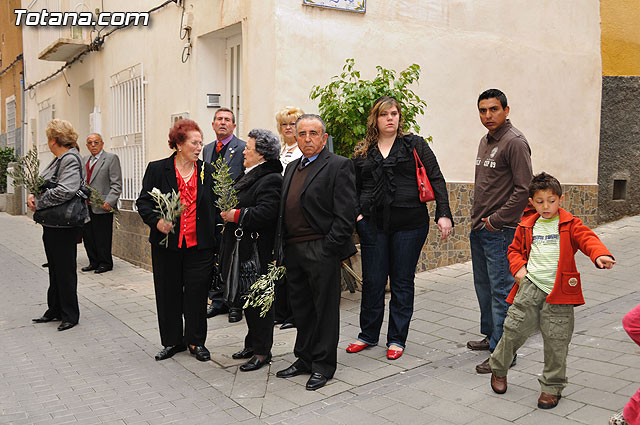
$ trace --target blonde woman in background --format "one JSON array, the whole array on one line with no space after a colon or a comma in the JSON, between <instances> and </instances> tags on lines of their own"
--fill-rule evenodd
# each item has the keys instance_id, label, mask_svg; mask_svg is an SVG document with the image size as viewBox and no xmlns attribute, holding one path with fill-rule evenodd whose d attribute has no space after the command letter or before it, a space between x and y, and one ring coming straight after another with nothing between
<instances>
[{"instance_id":1,"label":"blonde woman in background","mask_svg":"<svg viewBox=\"0 0 640 425\"><path fill-rule=\"evenodd\" d=\"M286 106L279 111L276 115L276 120L279 134L280 134L281 143L280 160L283 166L283 170L286 168L287 164L297 159L302 156L302 153L298 147L295 137L295 124L297 119L304 113L300 108L291 106Z\"/></svg>"},{"instance_id":2,"label":"blonde woman in background","mask_svg":"<svg viewBox=\"0 0 640 425\"><path fill-rule=\"evenodd\" d=\"M302 156L302 153L298 146L295 136L295 124L297 120L304 113L301 108L290 106L286 106L279 111L275 116L280 137L281 143L280 158L283 168L282 174L288 164ZM295 327L292 313L288 297L288 292L286 278L282 278L276 286L274 323L281 325L280 329L289 329Z\"/></svg>"}]
</instances>

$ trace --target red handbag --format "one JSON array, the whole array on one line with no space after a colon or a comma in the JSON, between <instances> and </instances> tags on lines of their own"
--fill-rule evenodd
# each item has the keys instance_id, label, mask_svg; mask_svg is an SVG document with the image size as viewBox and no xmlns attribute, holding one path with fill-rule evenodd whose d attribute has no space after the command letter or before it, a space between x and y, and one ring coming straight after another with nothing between
<instances>
[{"instance_id":1,"label":"red handbag","mask_svg":"<svg viewBox=\"0 0 640 425\"><path fill-rule=\"evenodd\" d=\"M415 159L416 169L416 174L418 187L419 197L421 202L427 202L435 200L434 192L427 176L426 170L421 161L414 147L413 154Z\"/></svg>"}]
</instances>

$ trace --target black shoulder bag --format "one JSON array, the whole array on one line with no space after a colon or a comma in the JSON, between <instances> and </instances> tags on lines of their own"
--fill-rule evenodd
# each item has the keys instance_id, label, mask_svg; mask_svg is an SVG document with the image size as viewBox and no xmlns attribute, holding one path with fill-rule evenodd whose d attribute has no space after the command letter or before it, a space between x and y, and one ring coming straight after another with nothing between
<instances>
[{"instance_id":1,"label":"black shoulder bag","mask_svg":"<svg viewBox=\"0 0 640 425\"><path fill-rule=\"evenodd\" d=\"M87 187L82 176L82 163L79 157L72 153L75 158L80 164L81 182L80 188L71 199L61 204L34 211L33 220L40 224L51 227L79 227L84 224L88 215L88 210L86 201L89 197L91 192ZM55 188L58 184L57 182L59 169L61 164L62 157L60 157L53 176L44 183L43 188L48 189Z\"/></svg>"},{"instance_id":2,"label":"black shoulder bag","mask_svg":"<svg viewBox=\"0 0 640 425\"><path fill-rule=\"evenodd\" d=\"M251 286L260 276L260 263L257 242L259 236L256 232L250 235L252 244L250 257L244 261L240 261L240 242L243 236L243 220L247 209L243 209L240 215L238 225L235 234L236 240L230 255L231 255L230 265L225 277L225 288L223 298L226 304L231 307L241 307L242 298L248 294Z\"/></svg>"}]
</instances>

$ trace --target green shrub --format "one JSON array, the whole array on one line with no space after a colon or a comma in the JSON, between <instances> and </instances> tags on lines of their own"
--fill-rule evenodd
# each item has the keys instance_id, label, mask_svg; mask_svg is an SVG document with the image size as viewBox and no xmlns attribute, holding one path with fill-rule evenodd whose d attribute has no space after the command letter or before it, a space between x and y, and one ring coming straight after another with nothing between
<instances>
[{"instance_id":1,"label":"green shrub","mask_svg":"<svg viewBox=\"0 0 640 425\"><path fill-rule=\"evenodd\" d=\"M334 138L334 152L347 157L351 156L357 143L364 139L366 132L366 122L369 111L376 99L382 96L391 96L397 99L401 106L404 116L404 131L419 133L420 127L415 120L417 116L423 114L427 103L411 90L408 86L418 81L420 74L420 65L414 64L399 73L377 65L377 74L374 80L364 80L360 78L360 72L354 69L354 59L347 59L342 72L339 76L334 76L331 83L324 87L314 86L310 95L311 99L320 99L319 106L320 113L327 125L327 132ZM432 141L431 136L427 136L425 140Z\"/></svg>"},{"instance_id":2,"label":"green shrub","mask_svg":"<svg viewBox=\"0 0 640 425\"><path fill-rule=\"evenodd\" d=\"M14 148L8 147L0 148L0 193L6 193L7 189L7 167L10 162L16 161L15 153Z\"/></svg>"}]
</instances>

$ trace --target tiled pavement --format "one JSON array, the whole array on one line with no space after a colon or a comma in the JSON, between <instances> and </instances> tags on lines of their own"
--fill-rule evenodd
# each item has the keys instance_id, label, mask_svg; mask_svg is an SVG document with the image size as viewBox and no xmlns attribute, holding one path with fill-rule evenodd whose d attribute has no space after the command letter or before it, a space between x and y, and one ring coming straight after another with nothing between
<instances>
[{"instance_id":1,"label":"tiled pavement","mask_svg":"<svg viewBox=\"0 0 640 425\"><path fill-rule=\"evenodd\" d=\"M315 393L304 390L305 375L288 380L276 378L273 374L291 363L295 330L275 330L274 359L271 367L248 373L239 372L231 354L242 346L246 323L228 324L225 317L210 318L207 345L214 355L211 362L200 363L186 352L158 363L152 359L159 346L151 273L116 259L114 271L100 275L79 272L80 324L72 330L57 333L55 323L34 325L30 319L44 312L47 282L40 227L26 217L0 215L0 423L25 424L133 424L196 423L217 424L237 423L252 424L487 424L605 424L612 413L619 410L640 385L640 350L629 340L621 326L622 315L640 302L637 282L640 270L636 249L640 228L640 217L632 217L598 227L597 232L619 261L612 271L597 270L579 253L578 266L582 273L587 304L576 309L576 328L569 354L569 384L557 408L543 412L535 406L540 387L536 379L542 368L542 340L537 334L519 352L518 364L509 372L509 391L500 397L490 390L488 376L475 374L474 365L485 359L486 353L471 352L464 347L467 340L477 338L479 316L469 262L418 274L415 309L406 353L397 361L386 360L384 347L375 347L358 354L347 354L343 349L358 333L359 294L343 293L339 363L335 379ZM85 252L79 245L78 266L87 265Z\"/></svg>"}]
</instances>

